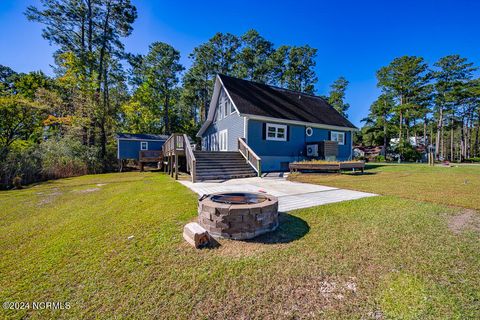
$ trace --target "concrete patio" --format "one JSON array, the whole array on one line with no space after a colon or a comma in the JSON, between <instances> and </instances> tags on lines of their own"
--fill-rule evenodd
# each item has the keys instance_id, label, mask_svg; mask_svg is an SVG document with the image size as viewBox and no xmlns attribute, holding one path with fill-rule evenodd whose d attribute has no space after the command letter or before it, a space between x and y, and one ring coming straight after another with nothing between
<instances>
[{"instance_id":1,"label":"concrete patio","mask_svg":"<svg viewBox=\"0 0 480 320\"><path fill-rule=\"evenodd\" d=\"M287 181L284 177L267 177L263 178L256 177L252 178L234 179L228 180L192 183L191 181L183 180L178 181L199 195L221 192L265 192L279 198L279 211L285 212L298 209L343 201L359 199L366 197L376 196L376 194L362 192L317 185Z\"/></svg>"}]
</instances>

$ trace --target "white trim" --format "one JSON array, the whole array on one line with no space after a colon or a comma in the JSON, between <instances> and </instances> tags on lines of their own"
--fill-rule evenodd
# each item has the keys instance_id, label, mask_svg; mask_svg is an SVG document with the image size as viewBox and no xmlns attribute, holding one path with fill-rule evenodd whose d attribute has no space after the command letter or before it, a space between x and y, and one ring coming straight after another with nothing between
<instances>
[{"instance_id":1,"label":"white trim","mask_svg":"<svg viewBox=\"0 0 480 320\"><path fill-rule=\"evenodd\" d=\"M287 129L288 131L288 126L283 124L273 123L266 123L265 134L265 139L271 141L287 141L287 136L288 134ZM269 128L274 128L275 130L275 137L269 137ZM284 136L283 138L279 138L278 135L278 129L283 129L284 133L283 131Z\"/></svg>"},{"instance_id":2,"label":"white trim","mask_svg":"<svg viewBox=\"0 0 480 320\"><path fill-rule=\"evenodd\" d=\"M218 132L219 142L218 140L219 147L219 151L228 151L228 129L226 129Z\"/></svg>"},{"instance_id":3,"label":"white trim","mask_svg":"<svg viewBox=\"0 0 480 320\"><path fill-rule=\"evenodd\" d=\"M233 100L225 87L222 82L219 75L217 75L215 80L214 91L212 95L212 99L210 103L209 110L207 118L196 135L197 137L201 137L206 130L213 121L214 119L214 115L216 114L217 110L218 101L222 87L228 97L234 108L236 113L240 115L240 113ZM212 113L212 108L214 109ZM234 113L229 113L232 114Z\"/></svg>"},{"instance_id":4,"label":"white trim","mask_svg":"<svg viewBox=\"0 0 480 320\"><path fill-rule=\"evenodd\" d=\"M127 138L117 138L117 140L132 141L163 141L163 142L167 140L168 139L137 139L131 138L133 139Z\"/></svg>"},{"instance_id":5,"label":"white trim","mask_svg":"<svg viewBox=\"0 0 480 320\"><path fill-rule=\"evenodd\" d=\"M330 139L331 141L335 141L338 142L338 145L344 145L345 143L345 132L335 131L331 131L330 136L331 134ZM342 142L338 141L338 136L341 135L342 137ZM337 135L337 139L335 140L333 139L333 135L335 134Z\"/></svg>"},{"instance_id":6,"label":"white trim","mask_svg":"<svg viewBox=\"0 0 480 320\"><path fill-rule=\"evenodd\" d=\"M291 124L305 126L310 126L313 128L318 128L331 130L348 131L357 131L360 129L354 128L337 126L320 124L316 123L306 122L301 121L289 120L277 118L272 117L260 116L248 114L241 114L241 116L248 116L249 119L257 120L265 122L279 122L287 124Z\"/></svg>"},{"instance_id":7,"label":"white trim","mask_svg":"<svg viewBox=\"0 0 480 320\"><path fill-rule=\"evenodd\" d=\"M232 103L232 104L234 107L236 112L240 115L240 113L233 100L228 92L228 91L221 80L220 76L218 75L217 74L217 79L215 80L218 80L223 88L228 97Z\"/></svg>"},{"instance_id":8,"label":"white trim","mask_svg":"<svg viewBox=\"0 0 480 320\"><path fill-rule=\"evenodd\" d=\"M248 144L247 138L248 128L248 119L247 117L243 117L243 123L244 121L243 128L243 137Z\"/></svg>"},{"instance_id":9,"label":"white trim","mask_svg":"<svg viewBox=\"0 0 480 320\"><path fill-rule=\"evenodd\" d=\"M309 126L305 128L305 132L306 136L311 137L313 134L313 128ZM310 131L310 135L309 133Z\"/></svg>"},{"instance_id":10,"label":"white trim","mask_svg":"<svg viewBox=\"0 0 480 320\"><path fill-rule=\"evenodd\" d=\"M117 159L120 159L120 140L121 139L117 138Z\"/></svg>"},{"instance_id":11,"label":"white trim","mask_svg":"<svg viewBox=\"0 0 480 320\"><path fill-rule=\"evenodd\" d=\"M140 150L143 151L150 150L148 149L149 145L148 147L148 142L146 141L141 141L140 144ZM146 147L144 149L143 146L145 143Z\"/></svg>"}]
</instances>

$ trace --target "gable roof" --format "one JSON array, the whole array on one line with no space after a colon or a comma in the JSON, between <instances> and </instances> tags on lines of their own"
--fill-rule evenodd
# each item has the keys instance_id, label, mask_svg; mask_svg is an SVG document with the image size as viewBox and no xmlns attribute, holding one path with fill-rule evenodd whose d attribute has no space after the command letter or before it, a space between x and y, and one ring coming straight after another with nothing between
<instances>
[{"instance_id":1,"label":"gable roof","mask_svg":"<svg viewBox=\"0 0 480 320\"><path fill-rule=\"evenodd\" d=\"M231 77L223 75L218 75L230 97L241 114L252 115L296 121L352 128L357 128L338 112L326 101L321 97L254 82Z\"/></svg>"},{"instance_id":2,"label":"gable roof","mask_svg":"<svg viewBox=\"0 0 480 320\"><path fill-rule=\"evenodd\" d=\"M118 133L117 135L117 139L128 140L155 140L157 141L162 140L166 140L168 139L168 135L154 134L138 134L122 133Z\"/></svg>"}]
</instances>

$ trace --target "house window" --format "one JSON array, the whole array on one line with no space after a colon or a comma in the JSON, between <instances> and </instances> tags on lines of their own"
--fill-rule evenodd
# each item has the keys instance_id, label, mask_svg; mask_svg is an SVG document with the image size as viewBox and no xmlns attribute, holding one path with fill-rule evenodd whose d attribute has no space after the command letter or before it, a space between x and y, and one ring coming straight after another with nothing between
<instances>
[{"instance_id":1,"label":"house window","mask_svg":"<svg viewBox=\"0 0 480 320\"><path fill-rule=\"evenodd\" d=\"M223 130L219 132L219 150L222 151L227 151L228 149L228 130Z\"/></svg>"},{"instance_id":2,"label":"house window","mask_svg":"<svg viewBox=\"0 0 480 320\"><path fill-rule=\"evenodd\" d=\"M227 116L229 111L228 108L229 110L228 102L228 98L226 97L224 97L223 107L224 109L224 117L226 117Z\"/></svg>"},{"instance_id":3,"label":"house window","mask_svg":"<svg viewBox=\"0 0 480 320\"><path fill-rule=\"evenodd\" d=\"M230 114L232 114L236 111L235 110L233 106L233 104L229 99L227 102L230 112Z\"/></svg>"},{"instance_id":4,"label":"house window","mask_svg":"<svg viewBox=\"0 0 480 320\"><path fill-rule=\"evenodd\" d=\"M345 134L344 132L340 132L332 131L331 134L331 141L335 141L340 145L344 145L345 141Z\"/></svg>"},{"instance_id":5,"label":"house window","mask_svg":"<svg viewBox=\"0 0 480 320\"><path fill-rule=\"evenodd\" d=\"M146 142L142 141L141 144L141 150L148 150L148 142Z\"/></svg>"},{"instance_id":6,"label":"house window","mask_svg":"<svg viewBox=\"0 0 480 320\"><path fill-rule=\"evenodd\" d=\"M286 141L287 139L287 125L286 125L267 123L266 126L266 138L267 140L280 141Z\"/></svg>"},{"instance_id":7,"label":"house window","mask_svg":"<svg viewBox=\"0 0 480 320\"><path fill-rule=\"evenodd\" d=\"M307 127L306 130L306 134L309 138L310 137L313 135L313 129L311 127Z\"/></svg>"}]
</instances>

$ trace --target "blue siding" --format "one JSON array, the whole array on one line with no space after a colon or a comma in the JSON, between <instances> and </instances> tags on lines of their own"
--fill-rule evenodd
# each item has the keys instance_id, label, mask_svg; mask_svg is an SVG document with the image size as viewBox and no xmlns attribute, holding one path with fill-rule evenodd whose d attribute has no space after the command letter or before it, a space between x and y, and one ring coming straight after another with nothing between
<instances>
[{"instance_id":1,"label":"blue siding","mask_svg":"<svg viewBox=\"0 0 480 320\"><path fill-rule=\"evenodd\" d=\"M288 124L289 136L288 141L273 141L263 139L263 122L256 120L248 120L248 138L247 143L262 159L262 172L274 171L286 169L286 162L290 162L305 159L305 145L309 142L317 142L325 140L329 140L330 134L330 130L317 128L313 128L313 134L309 138L305 133L306 126ZM339 151L338 160L348 160L351 156L351 131L345 131L345 145L339 145Z\"/></svg>"},{"instance_id":2,"label":"blue siding","mask_svg":"<svg viewBox=\"0 0 480 320\"><path fill-rule=\"evenodd\" d=\"M224 104L223 105L219 102L215 111L215 115L212 122L202 135L202 150L220 150L219 143L220 139L218 133L223 130L228 130L227 149L229 151L238 151L238 138L243 138L244 124L244 117L242 117L235 111L231 114L230 105ZM225 116L224 109L227 105L227 116ZM225 99L229 99L226 96ZM231 107L234 111L233 106ZM222 113L220 117L220 112Z\"/></svg>"},{"instance_id":3,"label":"blue siding","mask_svg":"<svg viewBox=\"0 0 480 320\"><path fill-rule=\"evenodd\" d=\"M126 140L118 139L118 159L132 159L139 160L139 153L141 149L141 142L143 141L137 140ZM161 150L161 149L165 141L158 141L144 140L144 142L148 142L148 150Z\"/></svg>"}]
</instances>

